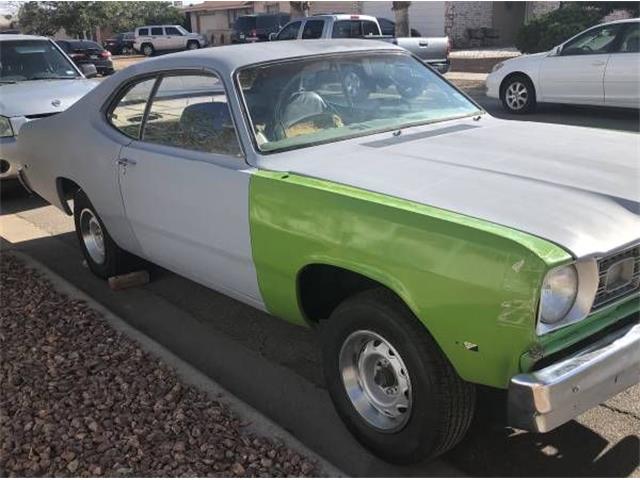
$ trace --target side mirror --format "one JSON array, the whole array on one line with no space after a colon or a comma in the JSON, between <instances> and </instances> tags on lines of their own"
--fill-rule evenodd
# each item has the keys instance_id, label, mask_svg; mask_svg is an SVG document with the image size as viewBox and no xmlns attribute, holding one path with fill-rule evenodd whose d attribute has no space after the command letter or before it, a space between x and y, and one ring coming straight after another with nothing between
<instances>
[{"instance_id":1,"label":"side mirror","mask_svg":"<svg viewBox=\"0 0 640 480\"><path fill-rule=\"evenodd\" d=\"M268 39L271 41L277 40L277 35L279 35L275 32L271 32L273 33L270 33Z\"/></svg>"},{"instance_id":2,"label":"side mirror","mask_svg":"<svg viewBox=\"0 0 640 480\"><path fill-rule=\"evenodd\" d=\"M80 63L79 68L83 74L86 78L93 78L97 76L97 70L94 64L81 64Z\"/></svg>"},{"instance_id":3,"label":"side mirror","mask_svg":"<svg viewBox=\"0 0 640 480\"><path fill-rule=\"evenodd\" d=\"M554 47L554 49L552 51L553 56L560 55L560 54L562 50L562 46L561 45Z\"/></svg>"}]
</instances>

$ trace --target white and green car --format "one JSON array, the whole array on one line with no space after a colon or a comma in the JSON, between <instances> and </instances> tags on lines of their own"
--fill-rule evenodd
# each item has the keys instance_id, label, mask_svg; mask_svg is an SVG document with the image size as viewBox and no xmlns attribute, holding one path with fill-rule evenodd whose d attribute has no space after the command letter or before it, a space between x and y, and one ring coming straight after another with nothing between
<instances>
[{"instance_id":1,"label":"white and green car","mask_svg":"<svg viewBox=\"0 0 640 480\"><path fill-rule=\"evenodd\" d=\"M635 134L494 119L443 78L402 49L380 41L315 41L239 45L171 55L139 63L109 78L64 113L24 125L19 140L22 182L74 217L81 248L93 273L105 278L137 268L148 260L284 319L317 330L322 340L326 383L340 415L357 438L378 455L394 462L409 462L440 454L455 445L465 434L474 413L477 384L508 391L508 419L512 426L546 433L640 380L639 284L640 280L639 136Z\"/></svg>"}]
</instances>

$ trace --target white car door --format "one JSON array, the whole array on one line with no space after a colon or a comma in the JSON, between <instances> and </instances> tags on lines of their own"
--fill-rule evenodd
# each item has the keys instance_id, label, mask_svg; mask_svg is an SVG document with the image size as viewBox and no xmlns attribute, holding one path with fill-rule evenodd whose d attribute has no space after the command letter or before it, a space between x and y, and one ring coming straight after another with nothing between
<instances>
[{"instance_id":1,"label":"white car door","mask_svg":"<svg viewBox=\"0 0 640 480\"><path fill-rule=\"evenodd\" d=\"M186 43L185 38L181 32L177 28L172 26L167 26L169 27L165 27L165 32L168 48L175 50L180 50L186 48Z\"/></svg>"},{"instance_id":2,"label":"white car door","mask_svg":"<svg viewBox=\"0 0 640 480\"><path fill-rule=\"evenodd\" d=\"M605 104L613 106L640 108L640 22L626 24L616 47L610 57L605 73L604 85L605 91Z\"/></svg>"},{"instance_id":3,"label":"white car door","mask_svg":"<svg viewBox=\"0 0 640 480\"><path fill-rule=\"evenodd\" d=\"M593 28L582 33L565 43L558 54L552 54L544 58L541 64L539 81L540 89L538 96L540 101L579 104L592 104L597 105L604 104L604 74L616 36L620 29L619 24L611 24Z\"/></svg>"},{"instance_id":4,"label":"white car door","mask_svg":"<svg viewBox=\"0 0 640 480\"><path fill-rule=\"evenodd\" d=\"M151 41L153 45L156 50L165 50L170 49L167 43L168 41L165 35L163 27L151 27L150 29Z\"/></svg>"},{"instance_id":5,"label":"white car door","mask_svg":"<svg viewBox=\"0 0 640 480\"><path fill-rule=\"evenodd\" d=\"M263 308L252 258L249 225L249 187L251 168L245 163L228 107L222 82L216 76L195 73L161 78L148 108L140 137L122 149L118 160L120 185L125 213L145 258L164 267L257 307Z\"/></svg>"}]
</instances>

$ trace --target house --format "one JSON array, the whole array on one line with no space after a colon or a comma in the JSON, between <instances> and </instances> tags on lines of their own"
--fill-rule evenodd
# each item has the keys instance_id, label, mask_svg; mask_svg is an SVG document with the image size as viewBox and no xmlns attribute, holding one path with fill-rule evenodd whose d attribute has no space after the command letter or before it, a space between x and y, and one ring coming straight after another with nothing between
<instances>
[{"instance_id":1,"label":"house","mask_svg":"<svg viewBox=\"0 0 640 480\"><path fill-rule=\"evenodd\" d=\"M410 27L417 30L422 36L449 36L454 46L458 48L494 46L500 47L513 45L518 29L529 20L559 7L560 1L528 1L524 2L502 1L412 1L409 10ZM184 12L188 15L192 31L206 35L213 45L230 44L230 34L237 16L255 13L290 12L291 6L289 1L205 1L182 8ZM391 1L310 1L308 15L331 12L367 14L394 20L395 16Z\"/></svg>"}]
</instances>

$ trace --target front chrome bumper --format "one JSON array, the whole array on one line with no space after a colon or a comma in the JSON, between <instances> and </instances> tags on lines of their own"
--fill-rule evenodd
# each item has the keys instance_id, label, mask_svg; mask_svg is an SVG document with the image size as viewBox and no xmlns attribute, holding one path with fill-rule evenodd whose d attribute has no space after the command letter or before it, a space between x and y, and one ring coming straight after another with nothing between
<instances>
[{"instance_id":1,"label":"front chrome bumper","mask_svg":"<svg viewBox=\"0 0 640 480\"><path fill-rule=\"evenodd\" d=\"M536 432L548 432L574 418L578 415L630 387L640 382L640 324L635 324L616 331L587 347L556 363L537 371L514 376L510 382L508 394L508 412L509 424L514 427Z\"/></svg>"}]
</instances>

